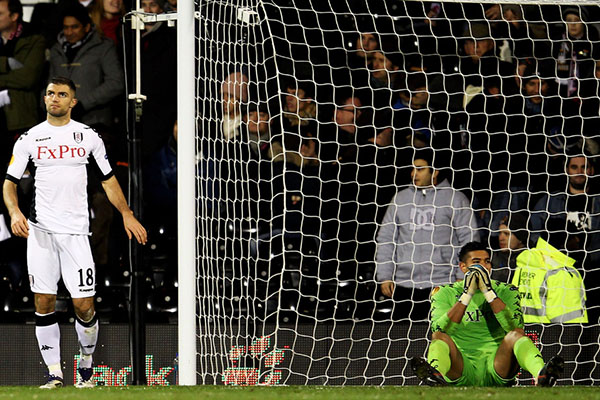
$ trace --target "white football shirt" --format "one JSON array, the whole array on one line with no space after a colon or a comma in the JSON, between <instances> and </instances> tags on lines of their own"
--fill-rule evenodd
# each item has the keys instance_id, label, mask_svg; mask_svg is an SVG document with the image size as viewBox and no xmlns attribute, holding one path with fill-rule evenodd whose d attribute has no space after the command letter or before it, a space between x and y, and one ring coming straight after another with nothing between
<instances>
[{"instance_id":1,"label":"white football shirt","mask_svg":"<svg viewBox=\"0 0 600 400\"><path fill-rule=\"evenodd\" d=\"M18 139L13 150L13 155L7 173L7 179L17 183L21 178L30 161L33 165L31 172L34 178L34 196L29 221L39 229L53 233L70 234L89 234L89 218L87 194L87 165L92 155L105 179L112 177L112 170L107 158L103 141L93 129L72 119L68 124L60 127L53 126L46 121L32 128Z\"/></svg>"}]
</instances>

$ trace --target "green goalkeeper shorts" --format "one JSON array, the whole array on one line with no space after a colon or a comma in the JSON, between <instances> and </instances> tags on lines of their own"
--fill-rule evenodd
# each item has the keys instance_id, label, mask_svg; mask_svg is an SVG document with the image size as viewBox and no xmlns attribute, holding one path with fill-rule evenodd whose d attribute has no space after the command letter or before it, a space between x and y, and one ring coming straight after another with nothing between
<instances>
[{"instance_id":1,"label":"green goalkeeper shorts","mask_svg":"<svg viewBox=\"0 0 600 400\"><path fill-rule=\"evenodd\" d=\"M470 358L463 355L463 372L461 377L453 381L446 378L449 383L459 386L510 386L514 383L516 375L511 378L507 379L500 377L494 368L495 351L487 354L487 356L475 357Z\"/></svg>"}]
</instances>

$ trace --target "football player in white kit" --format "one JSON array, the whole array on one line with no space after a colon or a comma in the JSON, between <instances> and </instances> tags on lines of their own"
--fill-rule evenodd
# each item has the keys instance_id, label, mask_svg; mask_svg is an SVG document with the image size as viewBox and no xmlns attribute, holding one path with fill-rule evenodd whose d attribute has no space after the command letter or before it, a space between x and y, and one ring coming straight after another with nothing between
<instances>
[{"instance_id":1,"label":"football player in white kit","mask_svg":"<svg viewBox=\"0 0 600 400\"><path fill-rule=\"evenodd\" d=\"M89 220L87 194L87 164L92 156L103 175L102 185L110 201L122 215L124 228L129 238L134 237L141 245L147 242L147 232L134 216L111 169L102 140L94 130L85 125L70 119L71 110L77 104L75 84L68 78L57 77L50 80L44 97L47 113L47 119L23 134L15 144L3 189L4 199L11 218L11 230L17 236L27 238L27 255L30 284L35 297L36 335L43 359L49 370L48 380L41 388L51 389L63 386L63 377L60 358L60 332L55 311L57 284L61 277L71 295L76 315L75 325L80 347L79 377L76 388L94 387L93 377L92 356L95 349L98 335L98 323L94 308L95 282L95 269L89 242ZM34 196L29 221L25 218L18 206L17 185L27 167L34 177Z\"/></svg>"}]
</instances>

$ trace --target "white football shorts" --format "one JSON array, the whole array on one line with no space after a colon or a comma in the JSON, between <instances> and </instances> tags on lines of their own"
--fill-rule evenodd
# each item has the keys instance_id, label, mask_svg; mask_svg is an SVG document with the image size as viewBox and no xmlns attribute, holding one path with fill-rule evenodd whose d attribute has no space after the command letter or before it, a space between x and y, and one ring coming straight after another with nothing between
<instances>
[{"instance_id":1,"label":"white football shorts","mask_svg":"<svg viewBox=\"0 0 600 400\"><path fill-rule=\"evenodd\" d=\"M27 254L28 270L31 289L33 293L48 294L57 294L58 284L61 277L72 298L94 297L95 293L95 269L88 236L84 235L51 233L38 229L29 222L29 235L27 241Z\"/></svg>"}]
</instances>

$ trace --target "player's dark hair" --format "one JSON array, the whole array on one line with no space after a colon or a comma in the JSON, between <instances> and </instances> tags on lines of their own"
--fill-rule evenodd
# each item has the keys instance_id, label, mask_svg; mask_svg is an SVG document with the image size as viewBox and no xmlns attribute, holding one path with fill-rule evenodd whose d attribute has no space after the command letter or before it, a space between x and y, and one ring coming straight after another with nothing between
<instances>
[{"instance_id":1,"label":"player's dark hair","mask_svg":"<svg viewBox=\"0 0 600 400\"><path fill-rule=\"evenodd\" d=\"M478 251L482 250L488 252L488 254L490 254L490 250L487 246L480 242L473 241L466 244L462 247L458 255L458 257L461 262L465 262L468 254L473 251Z\"/></svg>"},{"instance_id":2,"label":"player's dark hair","mask_svg":"<svg viewBox=\"0 0 600 400\"><path fill-rule=\"evenodd\" d=\"M65 77L59 76L54 76L56 77L52 77L49 81L49 84L65 85L69 87L72 90L75 95L76 91L76 87L74 83L71 79Z\"/></svg>"}]
</instances>

